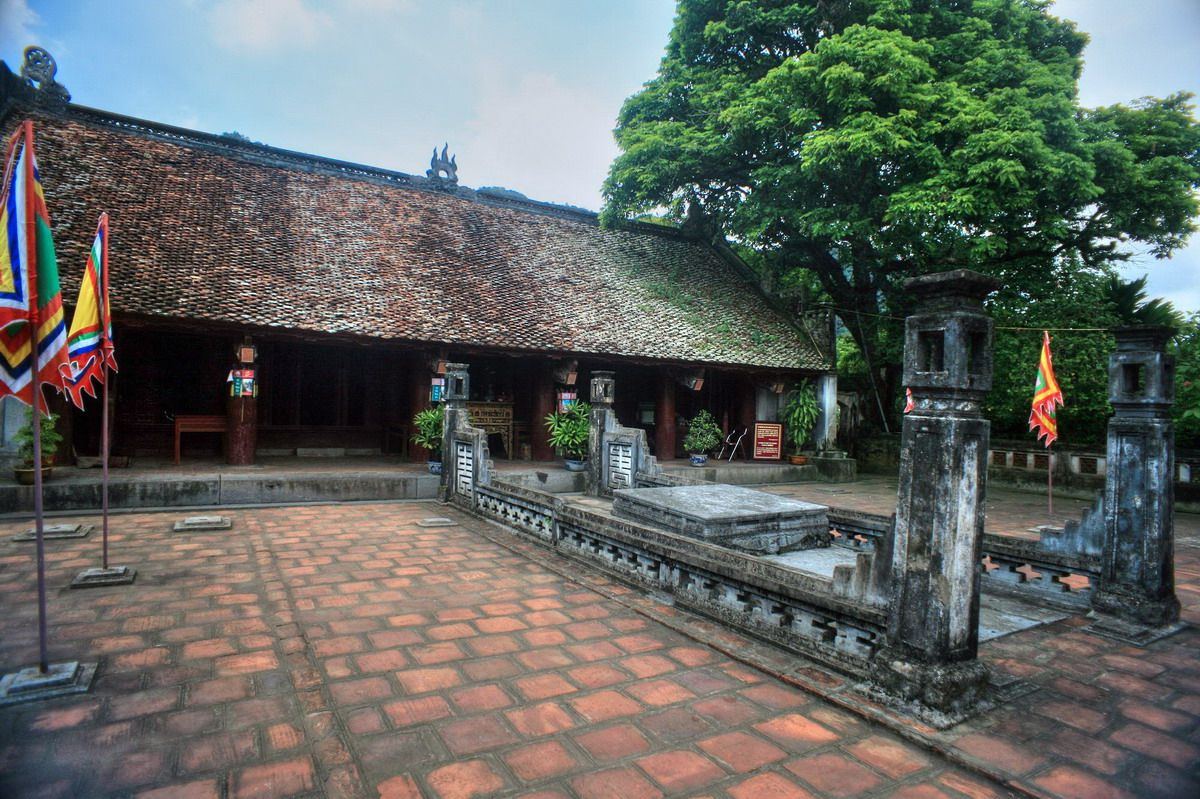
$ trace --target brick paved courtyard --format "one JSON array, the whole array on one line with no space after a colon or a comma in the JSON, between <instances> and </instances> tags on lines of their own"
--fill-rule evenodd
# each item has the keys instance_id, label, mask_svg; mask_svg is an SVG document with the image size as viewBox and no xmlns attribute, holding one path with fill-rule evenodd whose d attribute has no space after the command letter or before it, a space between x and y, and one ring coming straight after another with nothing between
<instances>
[{"instance_id":1,"label":"brick paved courtyard","mask_svg":"<svg viewBox=\"0 0 1200 799\"><path fill-rule=\"evenodd\" d=\"M275 797L654 797L989 797L1019 792L1052 796L1196 796L1200 741L1200 636L1192 629L1140 651L1083 633L1076 618L987 644L984 657L1043 689L942 735L919 727L896 729L866 720L845 702L827 701L795 685L796 659L726 633L475 519L432 503L312 506L231 511L233 533L171 533L179 512L114 516L111 558L140 571L135 586L72 592L64 587L78 570L98 564L99 536L48 543L52 660L98 660L99 673L91 694L0 709L0 796ZM37 662L32 546L8 541L29 523L0 524L0 672ZM1181 597L1195 620L1196 549L1180 547ZM449 515L458 526L424 529L418 520ZM836 694L838 678L808 668L808 681L824 679Z\"/></svg>"}]
</instances>

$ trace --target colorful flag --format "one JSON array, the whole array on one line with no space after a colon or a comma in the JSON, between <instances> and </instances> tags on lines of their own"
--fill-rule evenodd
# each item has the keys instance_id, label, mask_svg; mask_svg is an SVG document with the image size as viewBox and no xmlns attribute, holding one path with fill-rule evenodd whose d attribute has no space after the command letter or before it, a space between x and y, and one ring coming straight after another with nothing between
<instances>
[{"instance_id":1,"label":"colorful flag","mask_svg":"<svg viewBox=\"0 0 1200 799\"><path fill-rule=\"evenodd\" d=\"M106 213L101 215L93 244L88 256L72 323L67 337L68 363L61 367L65 393L78 408L83 409L83 393L96 397L93 380L100 385L105 382L108 369L117 371L112 340L112 332L108 298L108 217Z\"/></svg>"},{"instance_id":2,"label":"colorful flag","mask_svg":"<svg viewBox=\"0 0 1200 799\"><path fill-rule=\"evenodd\" d=\"M1049 447L1057 437L1056 405L1065 405L1062 393L1054 374L1048 331L1044 331L1044 336L1036 380L1031 412L1029 420L1030 430L1037 433L1037 439L1045 438L1045 447Z\"/></svg>"},{"instance_id":3,"label":"colorful flag","mask_svg":"<svg viewBox=\"0 0 1200 799\"><path fill-rule=\"evenodd\" d=\"M906 387L906 404L902 412L906 414L915 409L915 402L910 388Z\"/></svg>"},{"instance_id":4,"label":"colorful flag","mask_svg":"<svg viewBox=\"0 0 1200 799\"><path fill-rule=\"evenodd\" d=\"M6 151L3 190L0 196L0 397L11 394L24 403L32 405L36 394L40 410L46 411L45 400L35 387L47 383L62 391L64 386L59 367L66 364L66 330L50 223L33 147L33 123L25 120L10 138ZM36 346L36 366L33 355Z\"/></svg>"}]
</instances>

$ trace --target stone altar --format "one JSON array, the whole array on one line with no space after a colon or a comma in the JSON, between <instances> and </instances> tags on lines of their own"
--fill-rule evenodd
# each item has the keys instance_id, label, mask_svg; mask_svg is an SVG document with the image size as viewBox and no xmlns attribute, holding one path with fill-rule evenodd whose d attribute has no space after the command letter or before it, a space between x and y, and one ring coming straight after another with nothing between
<instances>
[{"instance_id":1,"label":"stone altar","mask_svg":"<svg viewBox=\"0 0 1200 799\"><path fill-rule=\"evenodd\" d=\"M658 526L692 538L755 554L770 554L829 545L829 526L826 506L790 499L740 486L718 485L697 485L670 487L618 489L613 492L613 513L618 516Z\"/></svg>"}]
</instances>

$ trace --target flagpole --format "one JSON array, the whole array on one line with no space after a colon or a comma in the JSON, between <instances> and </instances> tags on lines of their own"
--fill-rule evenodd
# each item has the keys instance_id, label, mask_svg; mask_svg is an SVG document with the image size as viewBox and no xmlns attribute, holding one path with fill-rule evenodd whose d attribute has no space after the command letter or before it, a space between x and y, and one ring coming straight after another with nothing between
<instances>
[{"instance_id":1,"label":"flagpole","mask_svg":"<svg viewBox=\"0 0 1200 799\"><path fill-rule=\"evenodd\" d=\"M109 493L109 413L108 384L111 376L108 369L108 355L112 345L108 337L108 242L107 214L103 213L100 220L103 238L102 243L100 292L101 314L100 325L101 345L100 349L102 384L101 448L102 470L102 526L103 556L102 569L108 571Z\"/></svg>"},{"instance_id":2,"label":"flagpole","mask_svg":"<svg viewBox=\"0 0 1200 799\"><path fill-rule=\"evenodd\" d=\"M39 337L39 316L36 274L36 222L34 213L26 212L24 220L29 261L26 265L26 280L28 287L31 352L32 357L31 374L31 415L34 481L33 492L35 523L39 628L39 672L46 675L49 671L47 642L44 528L43 493L41 443L41 395L39 379L41 344ZM25 173L18 178L24 182L27 210L34 194L32 121L26 120L23 124L25 143Z\"/></svg>"},{"instance_id":3,"label":"flagpole","mask_svg":"<svg viewBox=\"0 0 1200 799\"><path fill-rule=\"evenodd\" d=\"M1047 470L1048 484L1048 515L1052 522L1054 513L1053 508L1053 483L1052 478L1053 470L1052 463L1053 457L1049 448L1047 448L1048 462Z\"/></svg>"}]
</instances>

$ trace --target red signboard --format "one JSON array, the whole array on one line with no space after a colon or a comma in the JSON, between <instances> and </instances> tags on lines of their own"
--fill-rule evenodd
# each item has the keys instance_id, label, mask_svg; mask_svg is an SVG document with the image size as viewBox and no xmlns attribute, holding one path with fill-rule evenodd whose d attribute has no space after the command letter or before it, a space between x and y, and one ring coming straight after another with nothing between
<instances>
[{"instance_id":1,"label":"red signboard","mask_svg":"<svg viewBox=\"0 0 1200 799\"><path fill-rule=\"evenodd\" d=\"M764 459L779 460L782 456L782 424L772 423L756 422L754 426L753 449L753 459Z\"/></svg>"}]
</instances>

